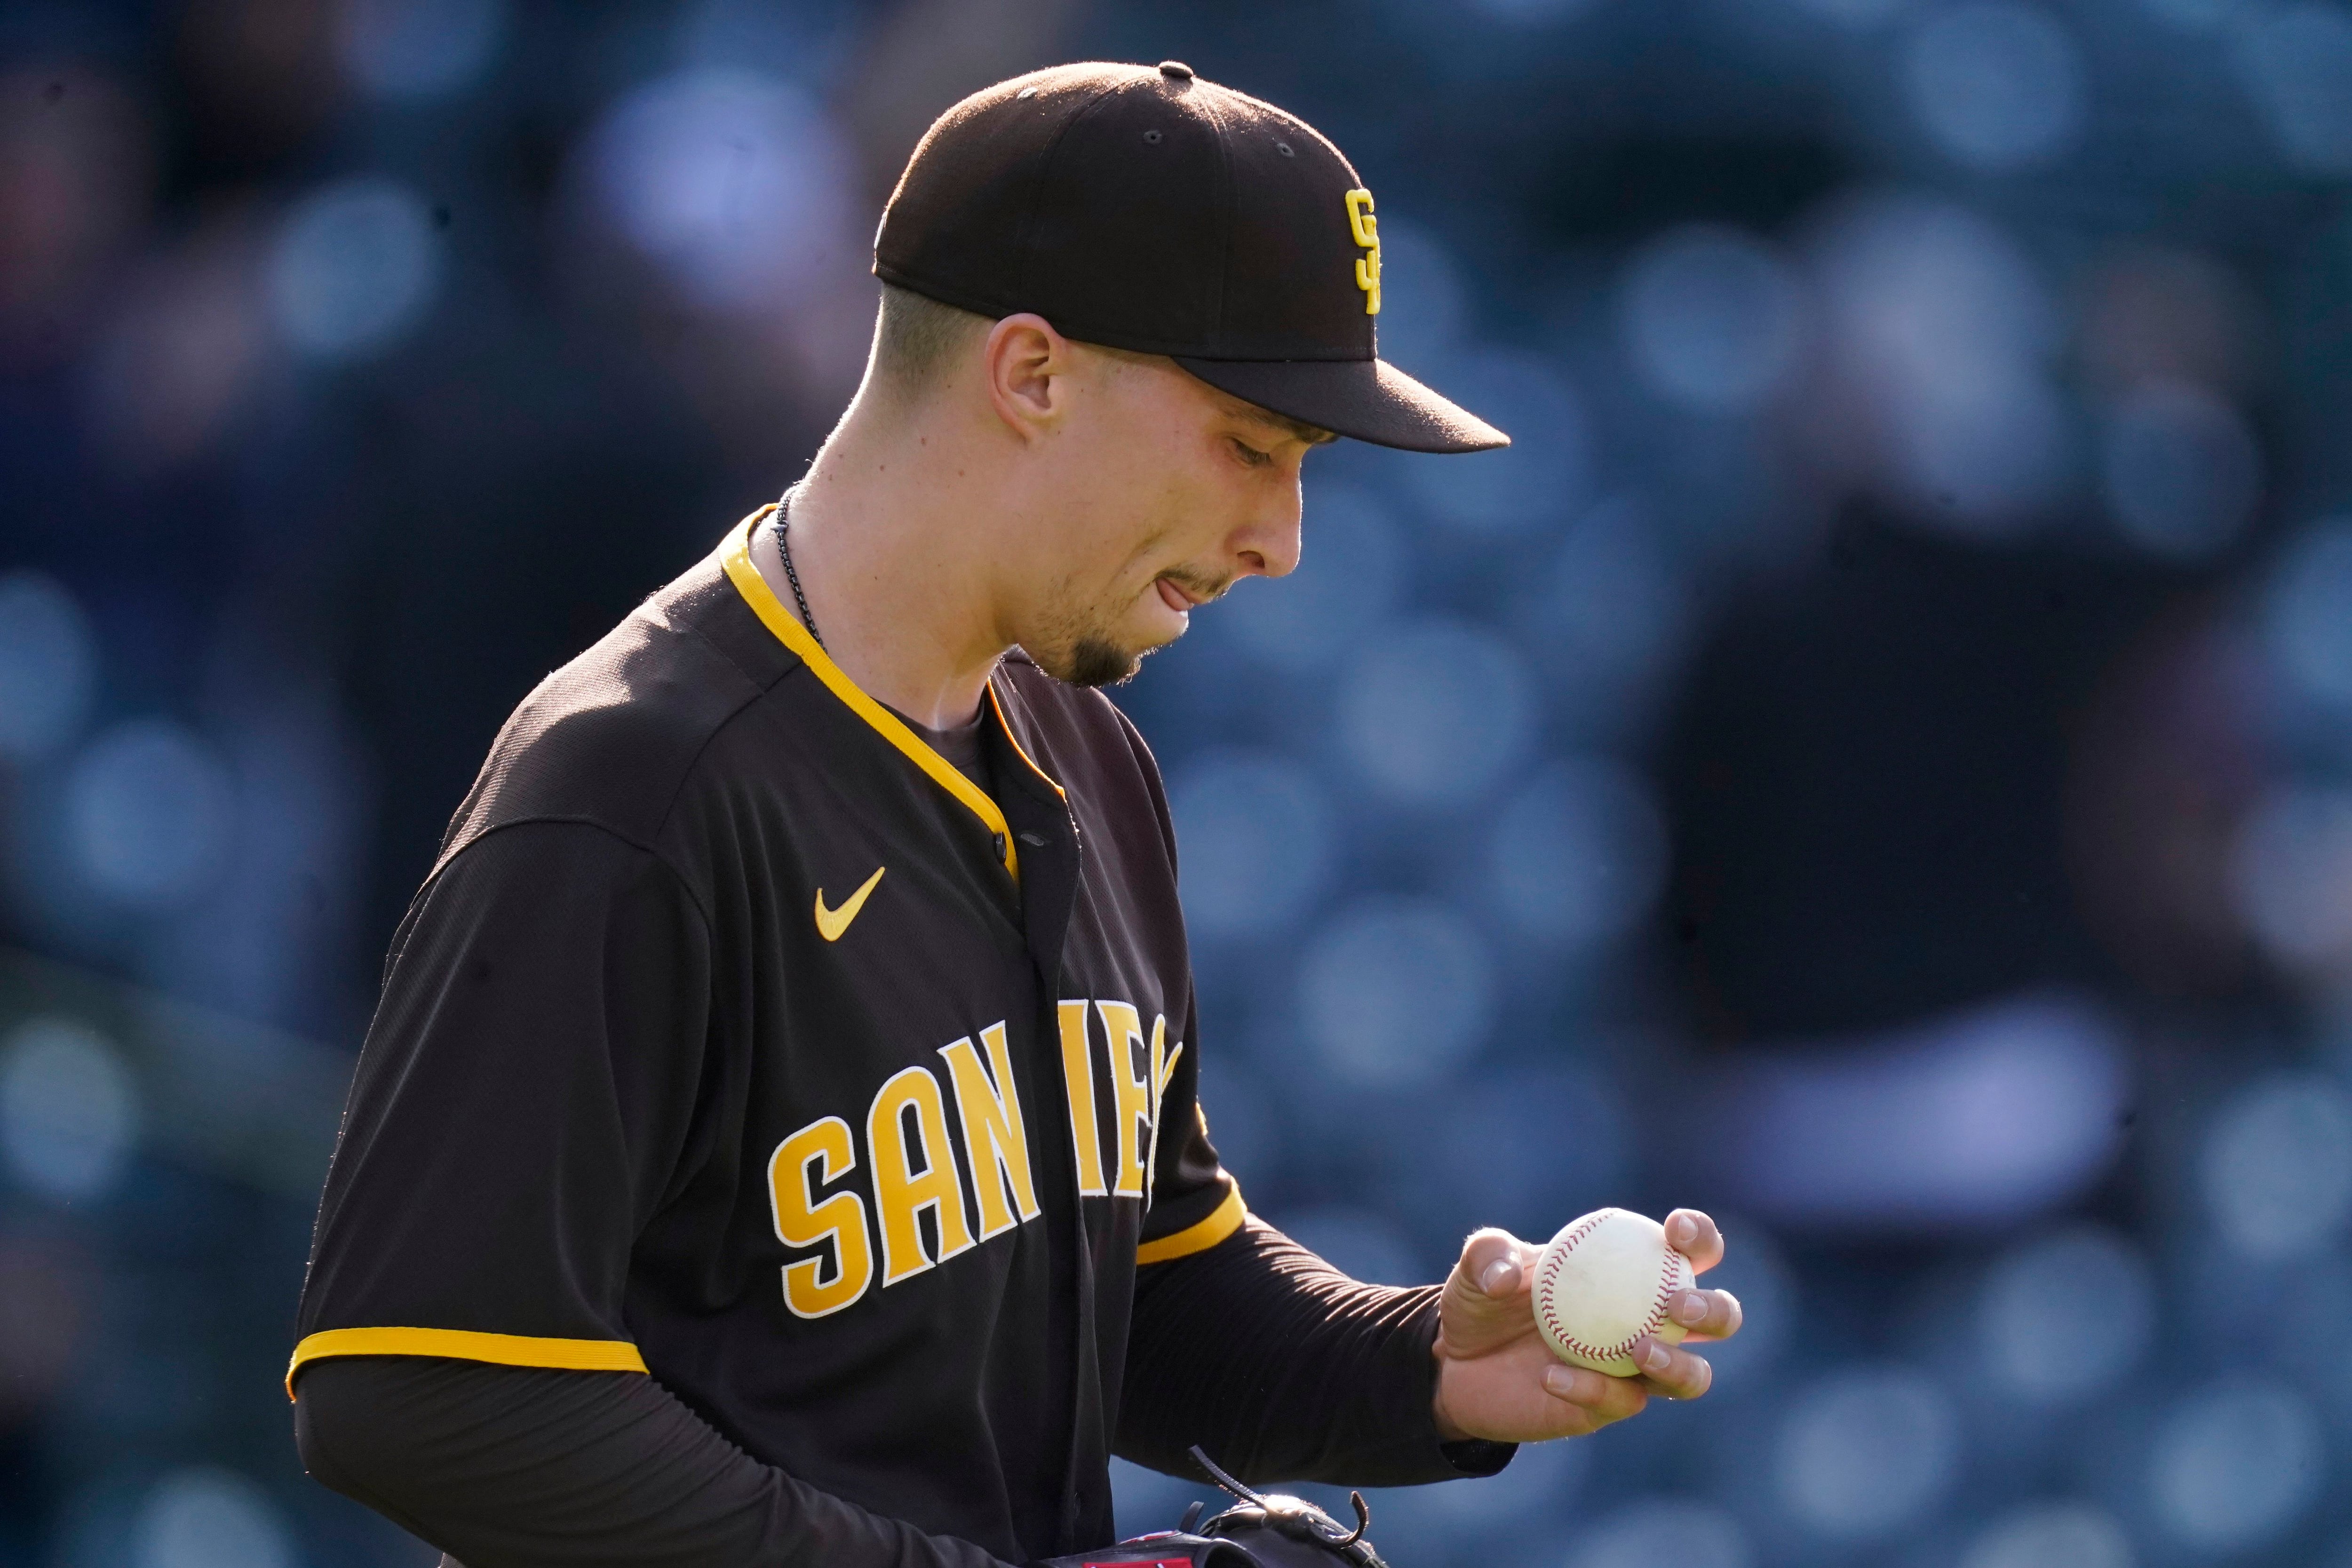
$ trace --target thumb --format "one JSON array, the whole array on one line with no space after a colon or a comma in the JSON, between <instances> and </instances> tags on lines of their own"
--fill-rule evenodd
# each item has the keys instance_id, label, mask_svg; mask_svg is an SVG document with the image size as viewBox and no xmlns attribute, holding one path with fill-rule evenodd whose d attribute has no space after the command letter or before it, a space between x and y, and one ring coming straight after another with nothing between
<instances>
[{"instance_id":1,"label":"thumb","mask_svg":"<svg viewBox=\"0 0 2352 1568\"><path fill-rule=\"evenodd\" d=\"M1490 1227L1474 1234L1465 1243L1459 1268L1465 1284L1477 1294L1492 1300L1507 1300L1524 1292L1528 1283L1522 1245L1507 1232Z\"/></svg>"}]
</instances>

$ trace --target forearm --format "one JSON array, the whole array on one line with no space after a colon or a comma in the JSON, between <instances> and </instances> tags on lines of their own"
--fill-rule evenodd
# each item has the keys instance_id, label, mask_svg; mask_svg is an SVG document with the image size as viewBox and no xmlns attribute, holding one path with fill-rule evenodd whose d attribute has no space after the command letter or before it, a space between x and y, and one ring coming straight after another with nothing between
<instances>
[{"instance_id":1,"label":"forearm","mask_svg":"<svg viewBox=\"0 0 2352 1568\"><path fill-rule=\"evenodd\" d=\"M829 1568L1004 1568L980 1548L871 1513L747 1457L653 1379L636 1374L551 1371L415 1357L361 1357L315 1363L301 1373L296 1415L298 1445L312 1477L383 1513L471 1568L767 1568L821 1563Z\"/></svg>"},{"instance_id":2,"label":"forearm","mask_svg":"<svg viewBox=\"0 0 2352 1568\"><path fill-rule=\"evenodd\" d=\"M1438 1290L1363 1285L1351 1279L1254 1217L1239 1232L1213 1248L1139 1272L1121 1405L1118 1452L1155 1469L1183 1470L1187 1447L1195 1443L1244 1480L1323 1480L1356 1486L1410 1484L1492 1472L1508 1459L1507 1445L1440 1443L1433 1413Z\"/></svg>"}]
</instances>

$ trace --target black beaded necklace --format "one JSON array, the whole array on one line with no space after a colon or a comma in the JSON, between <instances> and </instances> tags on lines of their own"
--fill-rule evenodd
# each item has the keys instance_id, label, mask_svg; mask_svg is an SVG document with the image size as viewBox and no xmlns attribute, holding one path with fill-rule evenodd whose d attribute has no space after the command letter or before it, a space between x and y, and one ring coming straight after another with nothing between
<instances>
[{"instance_id":1,"label":"black beaded necklace","mask_svg":"<svg viewBox=\"0 0 2352 1568\"><path fill-rule=\"evenodd\" d=\"M800 619L820 648L826 651L824 641L815 624L792 557L788 537L790 493L788 489L780 499L775 514L775 530L782 563L797 605Z\"/></svg>"}]
</instances>

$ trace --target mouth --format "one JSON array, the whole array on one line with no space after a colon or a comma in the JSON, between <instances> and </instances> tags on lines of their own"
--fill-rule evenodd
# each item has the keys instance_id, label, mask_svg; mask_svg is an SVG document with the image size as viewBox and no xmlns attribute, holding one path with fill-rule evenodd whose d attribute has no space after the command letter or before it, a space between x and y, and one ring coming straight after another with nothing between
<instances>
[{"instance_id":1,"label":"mouth","mask_svg":"<svg viewBox=\"0 0 2352 1568\"><path fill-rule=\"evenodd\" d=\"M1171 578L1163 576L1156 580L1156 586L1163 601L1172 610L1181 615L1186 615L1198 605L1208 602L1208 595L1196 596Z\"/></svg>"}]
</instances>

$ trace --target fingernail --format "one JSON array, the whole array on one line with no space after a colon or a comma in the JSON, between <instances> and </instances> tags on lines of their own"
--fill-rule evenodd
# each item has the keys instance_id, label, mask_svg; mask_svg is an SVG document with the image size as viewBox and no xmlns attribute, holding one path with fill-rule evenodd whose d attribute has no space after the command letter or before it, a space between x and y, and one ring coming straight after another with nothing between
<instances>
[{"instance_id":1,"label":"fingernail","mask_svg":"<svg viewBox=\"0 0 2352 1568\"><path fill-rule=\"evenodd\" d=\"M1696 1291L1685 1293L1678 1301L1675 1310L1675 1318L1685 1325L1695 1325L1706 1320L1708 1309L1707 1300Z\"/></svg>"},{"instance_id":2,"label":"fingernail","mask_svg":"<svg viewBox=\"0 0 2352 1568\"><path fill-rule=\"evenodd\" d=\"M1572 1394L1575 1386L1574 1373L1569 1368L1559 1365L1555 1365L1547 1369L1543 1375L1544 1385L1549 1392L1556 1395L1566 1397Z\"/></svg>"},{"instance_id":3,"label":"fingernail","mask_svg":"<svg viewBox=\"0 0 2352 1568\"><path fill-rule=\"evenodd\" d=\"M1673 1240L1678 1245L1686 1245L1694 1241L1697 1234L1696 1222L1687 1215L1679 1215L1675 1218L1673 1228Z\"/></svg>"},{"instance_id":4,"label":"fingernail","mask_svg":"<svg viewBox=\"0 0 2352 1568\"><path fill-rule=\"evenodd\" d=\"M1482 1290L1490 1295L1496 1293L1515 1270L1516 1265L1508 1259L1499 1259L1488 1266L1481 1277L1480 1283Z\"/></svg>"},{"instance_id":5,"label":"fingernail","mask_svg":"<svg viewBox=\"0 0 2352 1568\"><path fill-rule=\"evenodd\" d=\"M1653 1373L1663 1373L1671 1364L1671 1353L1664 1344L1654 1342L1644 1353L1643 1363L1647 1370Z\"/></svg>"}]
</instances>

